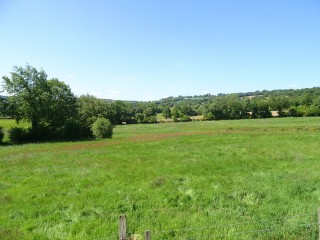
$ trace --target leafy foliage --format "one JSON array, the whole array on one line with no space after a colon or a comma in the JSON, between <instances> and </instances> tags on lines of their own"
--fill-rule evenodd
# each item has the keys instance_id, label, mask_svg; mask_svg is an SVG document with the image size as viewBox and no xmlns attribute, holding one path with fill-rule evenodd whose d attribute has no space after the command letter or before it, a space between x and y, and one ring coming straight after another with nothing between
<instances>
[{"instance_id":1,"label":"leafy foliage","mask_svg":"<svg viewBox=\"0 0 320 240\"><path fill-rule=\"evenodd\" d=\"M203 95L171 97L165 98L155 102L159 108L171 107L172 111L172 117L173 121L179 121L180 115L183 114L191 116L194 114L202 114L205 120L241 119L246 118L267 118L272 117L271 111L278 111L279 117L292 116L320 116L318 108L320 104L320 90L319 86L314 88L295 90L281 90L265 91L267 90L253 92L233 94L219 94L215 96L209 94ZM192 112L184 111L182 106L187 106L191 107Z\"/></svg>"},{"instance_id":2,"label":"leafy foliage","mask_svg":"<svg viewBox=\"0 0 320 240\"><path fill-rule=\"evenodd\" d=\"M94 137L102 139L103 138L111 138L113 134L113 127L114 127L108 119L102 118L98 118L93 124L91 130L92 128L92 132L94 136Z\"/></svg>"},{"instance_id":3,"label":"leafy foliage","mask_svg":"<svg viewBox=\"0 0 320 240\"><path fill-rule=\"evenodd\" d=\"M12 127L14 128L10 128L8 132L10 141L13 144L20 144L24 143L28 141L28 133L27 129L20 127Z\"/></svg>"},{"instance_id":4,"label":"leafy foliage","mask_svg":"<svg viewBox=\"0 0 320 240\"><path fill-rule=\"evenodd\" d=\"M172 118L173 122L184 121L190 121L193 116L202 115L204 120L215 120L255 118L269 118L273 116L284 117L320 116L320 88L315 88L296 90L287 90L259 91L244 93L209 95L181 96L164 98L158 101L146 102L111 100L99 99L90 95L84 95L76 98L68 85L56 79L48 79L47 74L43 71L27 65L25 68L16 66L9 77L3 76L3 90L10 94L9 98L0 96L0 118L12 117L18 122L22 121L31 123L31 128L27 130L28 141L42 141L64 139L92 138L92 125L99 118L109 119L112 124L135 123L158 123L157 114L161 113L164 119Z\"/></svg>"},{"instance_id":5,"label":"leafy foliage","mask_svg":"<svg viewBox=\"0 0 320 240\"><path fill-rule=\"evenodd\" d=\"M31 122L32 128L34 130L41 126L45 125L53 129L57 129L61 127L65 121L71 118L75 115L75 98L70 89L67 85L55 79L48 80L47 75L42 69L39 71L35 68L28 65L24 68L15 66L13 71L10 77L5 76L3 77L4 83L3 87L11 96L7 99L14 107L14 115L17 121L24 120Z\"/></svg>"},{"instance_id":6,"label":"leafy foliage","mask_svg":"<svg viewBox=\"0 0 320 240\"><path fill-rule=\"evenodd\" d=\"M85 138L91 135L91 130L89 133L86 128L83 128L79 122L75 120L69 120L64 123L63 131L64 129L63 135L65 139L69 140L73 140Z\"/></svg>"},{"instance_id":7,"label":"leafy foliage","mask_svg":"<svg viewBox=\"0 0 320 240\"><path fill-rule=\"evenodd\" d=\"M10 98L11 102L14 102L16 107L16 117L17 121L24 119L31 122L33 128L36 128L45 114L47 110L47 102L46 100L49 89L47 83L47 77L46 73L42 70L39 71L31 66L27 65L26 68L19 67L15 66L10 78L6 76L3 77L4 83L3 87L8 93L12 95Z\"/></svg>"},{"instance_id":8,"label":"leafy foliage","mask_svg":"<svg viewBox=\"0 0 320 240\"><path fill-rule=\"evenodd\" d=\"M78 115L77 117L79 121L82 125L84 127L90 128L93 123L99 118L108 118L113 116L114 114L113 110L110 105L110 104L105 101L101 99L99 99L91 95L81 95L77 100L77 111Z\"/></svg>"},{"instance_id":9,"label":"leafy foliage","mask_svg":"<svg viewBox=\"0 0 320 240\"><path fill-rule=\"evenodd\" d=\"M191 119L190 116L186 115L185 116L184 114L180 116L180 120L183 122L187 122L192 120Z\"/></svg>"},{"instance_id":10,"label":"leafy foliage","mask_svg":"<svg viewBox=\"0 0 320 240\"><path fill-rule=\"evenodd\" d=\"M167 119L170 118L171 118L172 114L171 116L171 109L167 106L163 108L162 112L162 116Z\"/></svg>"},{"instance_id":11,"label":"leafy foliage","mask_svg":"<svg viewBox=\"0 0 320 240\"><path fill-rule=\"evenodd\" d=\"M76 99L71 90L69 86L62 82L57 79L47 80L49 91L47 97L47 103L48 103L44 121L51 127L49 128L57 129L61 128L66 121L73 119L76 115Z\"/></svg>"}]
</instances>

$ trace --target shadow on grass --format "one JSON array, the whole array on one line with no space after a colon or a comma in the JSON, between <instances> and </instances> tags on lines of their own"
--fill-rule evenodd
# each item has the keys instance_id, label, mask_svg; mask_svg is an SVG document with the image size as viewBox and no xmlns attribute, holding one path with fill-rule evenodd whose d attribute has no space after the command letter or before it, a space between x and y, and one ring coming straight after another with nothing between
<instances>
[{"instance_id":1,"label":"shadow on grass","mask_svg":"<svg viewBox=\"0 0 320 240\"><path fill-rule=\"evenodd\" d=\"M13 145L9 142L0 142L0 147L3 146L11 146Z\"/></svg>"},{"instance_id":2,"label":"shadow on grass","mask_svg":"<svg viewBox=\"0 0 320 240\"><path fill-rule=\"evenodd\" d=\"M98 139L92 137L90 138L71 139L64 139L46 140L42 140L30 141L26 141L19 143L12 143L8 141L2 142L0 142L0 147L13 146L28 144L34 144L51 143L59 143L63 142L68 143L74 143L78 142L93 141L98 140Z\"/></svg>"}]
</instances>

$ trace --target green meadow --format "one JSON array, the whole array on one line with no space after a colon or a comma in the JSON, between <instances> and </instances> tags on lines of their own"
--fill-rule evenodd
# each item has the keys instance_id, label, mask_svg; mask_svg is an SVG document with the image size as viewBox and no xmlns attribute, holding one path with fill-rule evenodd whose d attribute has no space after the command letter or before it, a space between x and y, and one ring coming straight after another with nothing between
<instances>
[{"instance_id":1,"label":"green meadow","mask_svg":"<svg viewBox=\"0 0 320 240\"><path fill-rule=\"evenodd\" d=\"M8 129L12 127L26 127L30 125L26 123L16 123L16 121L12 119L0 119L0 126L4 127L4 129Z\"/></svg>"},{"instance_id":2,"label":"green meadow","mask_svg":"<svg viewBox=\"0 0 320 240\"><path fill-rule=\"evenodd\" d=\"M16 121L12 119L0 119L0 126L4 128L4 131L5 135L4 140L5 142L9 140L8 137L8 130L13 127L29 127L29 124L24 122L16 123Z\"/></svg>"},{"instance_id":3,"label":"green meadow","mask_svg":"<svg viewBox=\"0 0 320 240\"><path fill-rule=\"evenodd\" d=\"M145 230L151 230L152 239L318 239L317 211L320 206L320 118L281 118L271 119L198 122L126 125L116 127L112 139L91 141L30 144L15 146L0 146L0 239L118 239L118 219L120 214L127 214L127 234L141 240ZM0 120L0 126L10 125L9 120Z\"/></svg>"}]
</instances>

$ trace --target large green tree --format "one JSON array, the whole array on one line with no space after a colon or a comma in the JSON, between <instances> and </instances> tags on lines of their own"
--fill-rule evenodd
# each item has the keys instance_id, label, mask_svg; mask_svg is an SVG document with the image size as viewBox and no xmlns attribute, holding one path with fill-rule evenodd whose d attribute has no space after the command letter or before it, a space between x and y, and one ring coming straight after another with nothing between
<instances>
[{"instance_id":1,"label":"large green tree","mask_svg":"<svg viewBox=\"0 0 320 240\"><path fill-rule=\"evenodd\" d=\"M47 82L49 89L47 101L48 103L48 109L44 117L46 123L50 125L53 128L59 128L64 125L67 120L74 119L76 118L76 98L72 92L69 86L62 82L57 79L52 79Z\"/></svg>"},{"instance_id":2,"label":"large green tree","mask_svg":"<svg viewBox=\"0 0 320 240\"><path fill-rule=\"evenodd\" d=\"M115 124L121 124L122 122L126 122L131 119L130 118L128 110L128 104L123 101L119 100L116 100L111 103L112 108L114 112L113 118L112 119L112 123Z\"/></svg>"},{"instance_id":3,"label":"large green tree","mask_svg":"<svg viewBox=\"0 0 320 240\"><path fill-rule=\"evenodd\" d=\"M269 104L272 109L278 112L279 116L281 116L285 115L284 112L284 110L288 109L290 106L289 98L284 96L272 96L274 97L270 97L269 100L270 103Z\"/></svg>"},{"instance_id":4,"label":"large green tree","mask_svg":"<svg viewBox=\"0 0 320 240\"><path fill-rule=\"evenodd\" d=\"M112 119L115 113L110 103L106 102L105 100L99 99L91 95L81 95L77 100L77 109L78 115L77 117L83 127L91 128L91 125L99 118L101 118Z\"/></svg>"},{"instance_id":5,"label":"large green tree","mask_svg":"<svg viewBox=\"0 0 320 240\"><path fill-rule=\"evenodd\" d=\"M226 98L226 102L228 113L228 118L231 119L238 119L245 118L245 111L244 106L238 96L234 95L231 95Z\"/></svg>"},{"instance_id":6,"label":"large green tree","mask_svg":"<svg viewBox=\"0 0 320 240\"><path fill-rule=\"evenodd\" d=\"M229 117L227 104L227 100L225 96L220 96L216 98L215 98L209 106L209 109L213 116L215 120L219 120L228 119Z\"/></svg>"},{"instance_id":7,"label":"large green tree","mask_svg":"<svg viewBox=\"0 0 320 240\"><path fill-rule=\"evenodd\" d=\"M32 129L36 130L39 126L43 125L54 128L62 127L63 123L74 115L75 107L75 98L70 89L66 84L55 79L48 80L47 75L43 69L39 70L27 64L26 67L21 67L15 66L13 71L10 76L3 76L2 78L4 82L2 86L5 91L11 96L7 100L15 106L14 109L14 115L17 121L24 120L31 123Z\"/></svg>"},{"instance_id":8,"label":"large green tree","mask_svg":"<svg viewBox=\"0 0 320 240\"><path fill-rule=\"evenodd\" d=\"M162 111L162 116L167 119L170 118L171 118L171 109L167 106L165 106Z\"/></svg>"}]
</instances>

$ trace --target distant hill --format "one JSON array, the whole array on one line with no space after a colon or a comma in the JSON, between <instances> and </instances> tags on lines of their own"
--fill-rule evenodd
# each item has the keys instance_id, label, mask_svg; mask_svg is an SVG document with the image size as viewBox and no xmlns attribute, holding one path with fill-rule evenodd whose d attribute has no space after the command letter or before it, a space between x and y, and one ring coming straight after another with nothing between
<instances>
[{"instance_id":1,"label":"distant hill","mask_svg":"<svg viewBox=\"0 0 320 240\"><path fill-rule=\"evenodd\" d=\"M207 94L203 95L185 96L172 97L163 98L154 102L158 104L163 105L170 105L172 106L177 103L182 101L185 102L189 102L194 104L195 102L199 104L209 101L217 97L226 96L224 97L232 96L236 96L240 98L248 97L250 100L255 97L259 96L260 97L282 97L297 98L305 96L315 97L316 96L320 96L320 87L312 87L314 88L294 89L272 90L265 90L259 91L259 90L252 92L246 92L234 93L226 94L220 93L216 95Z\"/></svg>"},{"instance_id":2,"label":"distant hill","mask_svg":"<svg viewBox=\"0 0 320 240\"><path fill-rule=\"evenodd\" d=\"M311 117L320 116L320 87L313 88L274 90L266 90L250 92L211 95L211 94L188 96L167 97L156 101L124 101L108 99L103 99L108 102L103 111L109 107L111 111L104 112L116 124L125 123L154 123L158 121L158 115L166 120L170 119L173 121L188 121L201 119L206 120L242 119L249 118L287 117ZM12 111L11 106L5 99L9 97L0 95L0 111L3 117L11 116Z\"/></svg>"}]
</instances>

